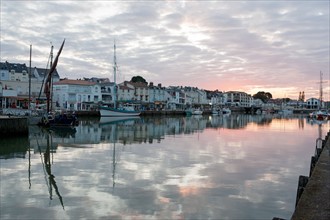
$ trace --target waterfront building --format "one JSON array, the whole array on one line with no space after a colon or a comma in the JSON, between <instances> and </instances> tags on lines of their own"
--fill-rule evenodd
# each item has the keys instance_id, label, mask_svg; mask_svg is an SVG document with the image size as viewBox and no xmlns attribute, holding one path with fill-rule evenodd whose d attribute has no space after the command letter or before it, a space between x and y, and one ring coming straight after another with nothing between
<instances>
[{"instance_id":1,"label":"waterfront building","mask_svg":"<svg viewBox=\"0 0 330 220\"><path fill-rule=\"evenodd\" d=\"M207 98L209 101L210 105L215 106L223 106L225 102L225 94L222 92L217 90L215 91L208 91L207 94Z\"/></svg>"},{"instance_id":2,"label":"waterfront building","mask_svg":"<svg viewBox=\"0 0 330 220\"><path fill-rule=\"evenodd\" d=\"M171 86L167 88L166 91L168 94L167 99L166 108L170 110L184 110L184 109L186 106L186 95L183 88L181 87L175 86Z\"/></svg>"},{"instance_id":3,"label":"waterfront building","mask_svg":"<svg viewBox=\"0 0 330 220\"><path fill-rule=\"evenodd\" d=\"M324 103L322 101L322 107L321 104L320 99L314 98L310 98L306 100L306 108L309 109L315 109L322 108L324 107Z\"/></svg>"},{"instance_id":4,"label":"waterfront building","mask_svg":"<svg viewBox=\"0 0 330 220\"><path fill-rule=\"evenodd\" d=\"M137 100L137 96L135 92L135 86L127 81L125 81L117 85L118 91L117 90L118 94L117 92L118 100L116 101L121 102L132 102Z\"/></svg>"},{"instance_id":5,"label":"waterfront building","mask_svg":"<svg viewBox=\"0 0 330 220\"><path fill-rule=\"evenodd\" d=\"M133 85L135 90L134 93L136 100L140 102L141 104L143 103L147 103L149 102L149 98L148 85L147 83L139 82L127 82L127 84L129 84Z\"/></svg>"},{"instance_id":6,"label":"waterfront building","mask_svg":"<svg viewBox=\"0 0 330 220\"><path fill-rule=\"evenodd\" d=\"M57 109L66 110L91 110L95 108L95 104L101 101L101 87L99 83L82 80L74 80L66 79L60 81L53 84L54 91L53 98L53 104Z\"/></svg>"},{"instance_id":7,"label":"waterfront building","mask_svg":"<svg viewBox=\"0 0 330 220\"><path fill-rule=\"evenodd\" d=\"M184 92L187 98L186 101L186 105L189 106L195 106L208 105L210 104L210 100L207 98L207 94L205 90L202 90L195 87L184 87Z\"/></svg>"},{"instance_id":8,"label":"waterfront building","mask_svg":"<svg viewBox=\"0 0 330 220\"><path fill-rule=\"evenodd\" d=\"M24 64L15 63L11 63L7 62L0 62L0 104L1 108L21 108L28 109L29 89L29 68ZM30 92L31 98L31 102L36 103L46 99L46 98L42 90L43 81L47 73L48 69L44 69L35 67L31 69L31 88ZM54 82L59 81L59 76L57 71L55 69L53 80Z\"/></svg>"},{"instance_id":9,"label":"waterfront building","mask_svg":"<svg viewBox=\"0 0 330 220\"><path fill-rule=\"evenodd\" d=\"M247 107L251 107L253 98L252 97L252 96L244 92L236 91L228 91L227 93L226 91L227 97L227 104L230 106Z\"/></svg>"},{"instance_id":10,"label":"waterfront building","mask_svg":"<svg viewBox=\"0 0 330 220\"><path fill-rule=\"evenodd\" d=\"M163 109L166 104L166 97L169 96L169 95L166 90L160 83L156 86L151 82L150 82L148 87L149 99L149 107L152 109Z\"/></svg>"},{"instance_id":11,"label":"waterfront building","mask_svg":"<svg viewBox=\"0 0 330 220\"><path fill-rule=\"evenodd\" d=\"M112 105L114 104L114 100L115 92L114 94L115 84L112 82L103 82L98 85L100 85L101 93L101 100L102 104L108 105Z\"/></svg>"}]
</instances>

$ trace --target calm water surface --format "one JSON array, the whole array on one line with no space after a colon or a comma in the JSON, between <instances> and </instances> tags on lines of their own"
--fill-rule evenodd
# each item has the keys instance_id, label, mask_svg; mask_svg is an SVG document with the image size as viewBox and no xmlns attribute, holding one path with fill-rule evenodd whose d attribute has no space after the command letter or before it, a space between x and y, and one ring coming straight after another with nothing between
<instances>
[{"instance_id":1,"label":"calm water surface","mask_svg":"<svg viewBox=\"0 0 330 220\"><path fill-rule=\"evenodd\" d=\"M0 219L227 219L272 219L273 217L290 218L294 209L298 179L298 175L309 175L310 158L314 154L316 138L325 136L329 129L329 123L319 125L301 117L282 118L277 116L262 116L232 115L228 116L134 118L130 120L108 121L102 119L82 120L76 129L46 131L35 127L30 127L30 136L26 138L0 139L0 154L1 182Z\"/></svg>"}]
</instances>

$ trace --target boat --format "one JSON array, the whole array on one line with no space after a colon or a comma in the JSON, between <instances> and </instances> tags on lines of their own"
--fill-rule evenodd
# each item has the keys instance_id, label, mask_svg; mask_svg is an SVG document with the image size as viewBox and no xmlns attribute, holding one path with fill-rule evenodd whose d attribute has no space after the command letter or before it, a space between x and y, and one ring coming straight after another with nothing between
<instances>
[{"instance_id":1,"label":"boat","mask_svg":"<svg viewBox=\"0 0 330 220\"><path fill-rule=\"evenodd\" d=\"M116 46L114 43L114 61L113 65L114 77L114 83L115 87L114 92L114 107L104 106L99 106L99 110L101 118L102 117L117 117L134 116L138 116L142 113L140 111L136 110L134 105L125 105L119 108L117 108L117 93L116 76L117 70L118 68L116 60Z\"/></svg>"},{"instance_id":2,"label":"boat","mask_svg":"<svg viewBox=\"0 0 330 220\"><path fill-rule=\"evenodd\" d=\"M231 114L231 110L228 108L223 108L222 110L222 114Z\"/></svg>"},{"instance_id":3,"label":"boat","mask_svg":"<svg viewBox=\"0 0 330 220\"><path fill-rule=\"evenodd\" d=\"M75 114L75 112L72 113L68 112L60 112L56 111L54 112L50 112L42 117L41 122L38 124L44 127L58 127L77 126L78 124L78 120Z\"/></svg>"},{"instance_id":4,"label":"boat","mask_svg":"<svg viewBox=\"0 0 330 220\"><path fill-rule=\"evenodd\" d=\"M318 108L319 109L309 114L309 118L316 120L321 121L329 120L330 118L330 113L323 109L322 110L323 106L323 90L322 85L323 83L322 78L323 74L320 70L320 103Z\"/></svg>"},{"instance_id":5,"label":"boat","mask_svg":"<svg viewBox=\"0 0 330 220\"><path fill-rule=\"evenodd\" d=\"M189 115L187 116L192 115L202 115L203 113L203 111L201 109L197 108L193 109L189 109L185 110L186 115Z\"/></svg>"},{"instance_id":6,"label":"boat","mask_svg":"<svg viewBox=\"0 0 330 220\"><path fill-rule=\"evenodd\" d=\"M47 102L47 110L46 112L41 119L41 121L37 124L40 126L46 127L61 126L74 126L78 125L78 121L76 116L74 112L72 113L64 111L52 111L51 104L51 96L52 80L53 76L52 76L56 68L58 61L60 55L64 45L65 41L65 38L64 40L53 63L52 62L51 67L48 73L47 78L44 85L44 92L46 96ZM51 53L52 55L52 50Z\"/></svg>"},{"instance_id":7,"label":"boat","mask_svg":"<svg viewBox=\"0 0 330 220\"><path fill-rule=\"evenodd\" d=\"M126 106L119 108L113 108L106 106L99 106L99 109L101 117L117 117L138 116L142 113L140 112L135 110L133 106Z\"/></svg>"},{"instance_id":8,"label":"boat","mask_svg":"<svg viewBox=\"0 0 330 220\"><path fill-rule=\"evenodd\" d=\"M319 120L319 121L328 120L330 117L329 113L324 110L319 110L315 111L309 114L309 118Z\"/></svg>"}]
</instances>

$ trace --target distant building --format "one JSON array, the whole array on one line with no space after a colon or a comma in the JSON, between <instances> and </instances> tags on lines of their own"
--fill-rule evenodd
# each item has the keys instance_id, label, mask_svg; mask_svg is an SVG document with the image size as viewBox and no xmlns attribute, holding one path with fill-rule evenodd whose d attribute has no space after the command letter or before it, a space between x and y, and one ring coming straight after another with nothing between
<instances>
[{"instance_id":1,"label":"distant building","mask_svg":"<svg viewBox=\"0 0 330 220\"><path fill-rule=\"evenodd\" d=\"M227 105L231 106L246 107L251 107L253 98L252 97L252 96L244 92L234 91L228 91L227 93L226 91L227 97Z\"/></svg>"},{"instance_id":2,"label":"distant building","mask_svg":"<svg viewBox=\"0 0 330 220\"><path fill-rule=\"evenodd\" d=\"M315 109L322 108L324 107L324 103L322 103L322 107L320 101L320 100L316 98L310 98L306 100L306 108L309 109Z\"/></svg>"}]
</instances>

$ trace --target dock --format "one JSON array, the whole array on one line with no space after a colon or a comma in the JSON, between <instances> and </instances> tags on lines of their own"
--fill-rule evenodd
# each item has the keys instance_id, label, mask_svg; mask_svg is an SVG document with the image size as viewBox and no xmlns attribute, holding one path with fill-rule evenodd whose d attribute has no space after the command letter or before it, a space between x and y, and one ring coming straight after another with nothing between
<instances>
[{"instance_id":1,"label":"dock","mask_svg":"<svg viewBox=\"0 0 330 220\"><path fill-rule=\"evenodd\" d=\"M300 176L298 182L297 196L296 207L291 219L294 220L326 220L330 219L330 130L323 141L321 139L321 144L316 143L315 155L312 157L311 162L310 173L309 177Z\"/></svg>"},{"instance_id":2,"label":"dock","mask_svg":"<svg viewBox=\"0 0 330 220\"><path fill-rule=\"evenodd\" d=\"M4 116L0 116L0 135L1 137L5 137L21 135L28 135L29 131L28 126L28 120L26 117L22 117Z\"/></svg>"}]
</instances>

